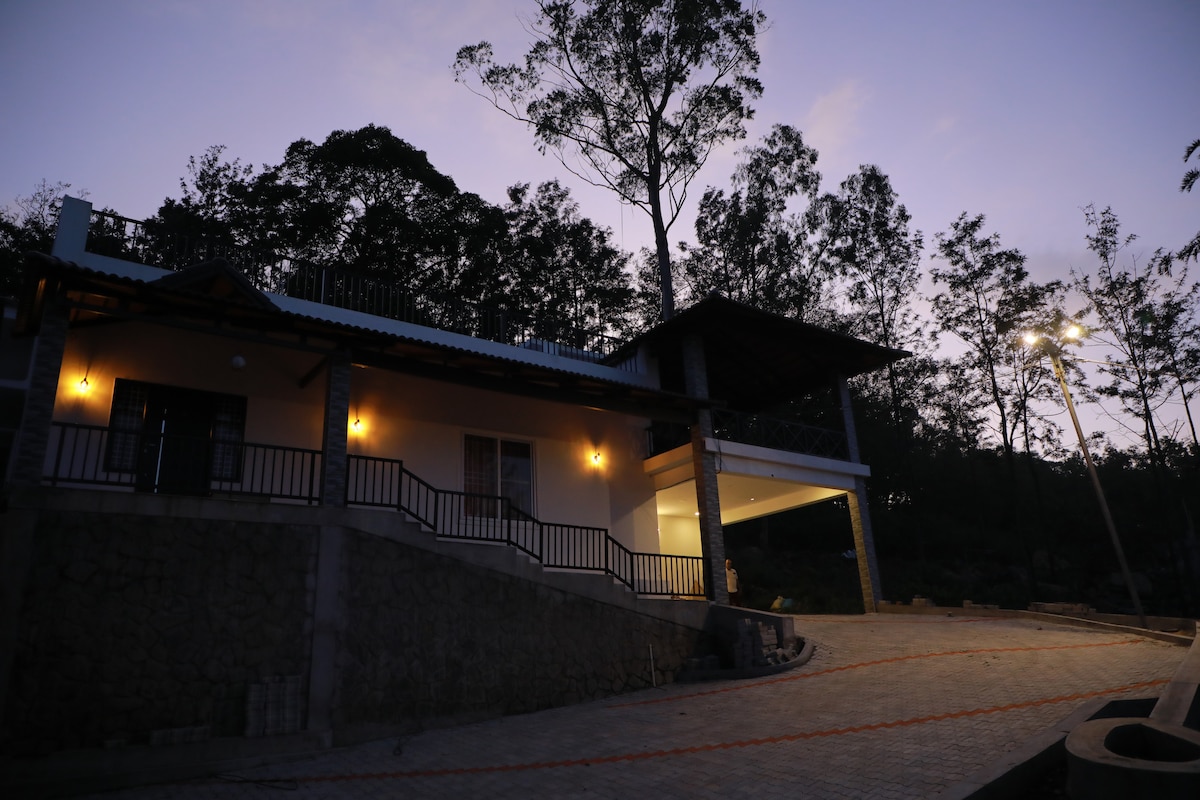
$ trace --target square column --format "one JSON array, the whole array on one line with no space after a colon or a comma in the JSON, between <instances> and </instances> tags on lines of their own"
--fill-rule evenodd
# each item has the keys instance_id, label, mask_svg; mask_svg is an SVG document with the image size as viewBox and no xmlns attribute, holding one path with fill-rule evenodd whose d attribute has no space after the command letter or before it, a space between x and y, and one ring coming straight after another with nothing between
<instances>
[{"instance_id":1,"label":"square column","mask_svg":"<svg viewBox=\"0 0 1200 800\"><path fill-rule=\"evenodd\" d=\"M12 485L36 486L41 483L49 444L58 384L68 335L69 322L67 313L59 297L49 297L40 319L34 353L31 379L13 452L10 474Z\"/></svg>"},{"instance_id":2,"label":"square column","mask_svg":"<svg viewBox=\"0 0 1200 800\"><path fill-rule=\"evenodd\" d=\"M322 505L345 507L346 498L348 419L350 404L351 363L347 353L337 353L328 357L325 414L322 445L321 499Z\"/></svg>"},{"instance_id":3,"label":"square column","mask_svg":"<svg viewBox=\"0 0 1200 800\"><path fill-rule=\"evenodd\" d=\"M698 409L696 422L691 427L692 454L699 518L705 584L708 598L726 606L729 602L728 589L724 578L725 554L718 485L717 455L707 449L707 443L714 438L711 411L706 408ZM706 361L702 340L694 333L685 339L683 345L684 374L686 390L690 396L702 399L708 398Z\"/></svg>"},{"instance_id":4,"label":"square column","mask_svg":"<svg viewBox=\"0 0 1200 800\"><path fill-rule=\"evenodd\" d=\"M879 571L869 511L865 478L856 477L854 491L847 494L850 518L864 605L865 613L874 613L881 598ZM839 376L838 386L849 458L852 463L861 463L861 458L848 383L845 377Z\"/></svg>"}]
</instances>

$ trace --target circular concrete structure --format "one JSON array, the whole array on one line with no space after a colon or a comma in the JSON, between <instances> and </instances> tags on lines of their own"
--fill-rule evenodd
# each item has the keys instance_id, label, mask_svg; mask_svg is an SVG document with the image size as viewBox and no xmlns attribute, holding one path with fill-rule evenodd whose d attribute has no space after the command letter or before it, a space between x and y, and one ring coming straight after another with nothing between
<instances>
[{"instance_id":1,"label":"circular concrete structure","mask_svg":"<svg viewBox=\"0 0 1200 800\"><path fill-rule=\"evenodd\" d=\"M1066 739L1068 761L1068 795L1077 800L1130 800L1134 798L1153 798L1157 800L1195 800L1200 797L1200 732L1178 725L1161 723L1145 718L1112 718L1094 720L1078 725Z\"/></svg>"}]
</instances>

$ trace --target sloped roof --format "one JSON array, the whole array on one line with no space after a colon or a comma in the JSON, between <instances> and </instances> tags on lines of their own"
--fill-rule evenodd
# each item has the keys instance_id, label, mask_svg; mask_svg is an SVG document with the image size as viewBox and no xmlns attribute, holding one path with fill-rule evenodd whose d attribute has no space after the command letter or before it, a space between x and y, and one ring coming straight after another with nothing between
<instances>
[{"instance_id":1,"label":"sloped roof","mask_svg":"<svg viewBox=\"0 0 1200 800\"><path fill-rule=\"evenodd\" d=\"M220 299L226 302L261 309L274 309L278 307L265 294L252 285L244 275L223 258L216 258L177 272L171 272L151 282L155 286Z\"/></svg>"},{"instance_id":2,"label":"sloped roof","mask_svg":"<svg viewBox=\"0 0 1200 800\"><path fill-rule=\"evenodd\" d=\"M18 329L35 334L44 301L59 288L72 292L72 324L100 323L125 318L137 318L164 324L185 324L225 336L256 335L281 346L298 346L318 352L348 351L355 363L498 391L647 416L684 421L690 418L696 402L680 393L660 390L652 376L408 323L323 304L258 291L230 266L219 260L174 273L131 264L130 275L119 274L123 262L109 261L103 271L42 254L30 253L27 261L32 268Z\"/></svg>"},{"instance_id":3,"label":"sloped roof","mask_svg":"<svg viewBox=\"0 0 1200 800\"><path fill-rule=\"evenodd\" d=\"M761 411L821 387L835 385L839 376L850 377L879 369L912 354L902 350L887 348L839 333L754 308L713 294L624 345L611 358L617 360L627 357L632 350L644 346L659 360L663 388L683 392L683 341L694 334L702 341L706 359L709 396L738 411Z\"/></svg>"}]
</instances>

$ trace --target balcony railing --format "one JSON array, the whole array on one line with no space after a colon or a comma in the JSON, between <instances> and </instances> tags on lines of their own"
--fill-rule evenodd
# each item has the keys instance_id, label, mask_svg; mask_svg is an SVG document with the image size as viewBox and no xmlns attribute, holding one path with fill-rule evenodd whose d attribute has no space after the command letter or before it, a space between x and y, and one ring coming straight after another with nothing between
<instances>
[{"instance_id":1,"label":"balcony railing","mask_svg":"<svg viewBox=\"0 0 1200 800\"><path fill-rule=\"evenodd\" d=\"M53 422L48 452L49 461L44 482L50 485L108 485L153 492L191 494L219 494L315 504L320 502L321 451L246 442L221 442L209 438L117 431L98 426Z\"/></svg>"},{"instance_id":2,"label":"balcony railing","mask_svg":"<svg viewBox=\"0 0 1200 800\"><path fill-rule=\"evenodd\" d=\"M842 432L757 414L743 414L715 408L712 413L714 435L717 439L838 460L849 460L849 454L846 437ZM656 423L647 430L649 455L657 455L688 443L690 439L690 430L686 425L670 423Z\"/></svg>"},{"instance_id":3,"label":"balcony railing","mask_svg":"<svg viewBox=\"0 0 1200 800\"><path fill-rule=\"evenodd\" d=\"M392 279L291 260L273 252L252 250L213 242L200 237L149 230L144 222L93 210L87 247L89 252L156 265L169 269L182 269L212 258L224 258L260 290L369 314L594 363L601 362L618 348L622 341L598 331L575 327L556 319L537 319L518 310L494 308L455 297L436 297L419 294ZM635 369L630 362L617 366L628 371Z\"/></svg>"},{"instance_id":4,"label":"balcony railing","mask_svg":"<svg viewBox=\"0 0 1200 800\"><path fill-rule=\"evenodd\" d=\"M407 469L400 460L350 454L347 465L346 502L350 505L388 508L405 514L440 537L500 544L517 549L547 567L607 574L639 594L654 596L704 597L702 557L631 552L610 536L606 528L540 521L514 507L506 497L437 489ZM99 426L54 422L52 428L43 483L53 487L104 486L165 494L222 495L286 502L321 503L321 451L244 442L223 442L205 438L126 432Z\"/></svg>"},{"instance_id":5,"label":"balcony railing","mask_svg":"<svg viewBox=\"0 0 1200 800\"><path fill-rule=\"evenodd\" d=\"M605 573L641 595L704 597L702 557L633 553L618 542L603 528L540 521L516 508L505 497L437 489L418 477L396 460L353 455L348 458L347 505L391 507L408 515L440 537L497 543L516 548L547 567Z\"/></svg>"}]
</instances>

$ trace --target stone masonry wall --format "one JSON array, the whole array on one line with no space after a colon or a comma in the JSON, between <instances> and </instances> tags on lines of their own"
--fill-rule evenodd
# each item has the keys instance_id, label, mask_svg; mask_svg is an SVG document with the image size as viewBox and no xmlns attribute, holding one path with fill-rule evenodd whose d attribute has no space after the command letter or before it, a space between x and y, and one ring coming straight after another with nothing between
<instances>
[{"instance_id":1,"label":"stone masonry wall","mask_svg":"<svg viewBox=\"0 0 1200 800\"><path fill-rule=\"evenodd\" d=\"M122 741L141 744L152 740L154 731L200 726L211 736L243 735L247 687L269 676L302 674L306 672L315 530L305 526L267 526L239 522L43 511L36 528L0 747L7 752L36 753Z\"/></svg>"},{"instance_id":2,"label":"stone masonry wall","mask_svg":"<svg viewBox=\"0 0 1200 800\"><path fill-rule=\"evenodd\" d=\"M95 498L56 506L51 492L45 504L25 515L30 546L19 613L4 623L15 632L0 733L0 755L33 756L67 750L287 733L288 729L331 733L335 745L455 722L564 705L672 681L694 649L700 629L646 614L614 587L614 602L603 602L609 588L601 576L580 575L592 588L579 594L541 582L533 565L493 568L446 555L475 544L437 544L414 528L406 536L376 535L340 525L350 511L193 500L182 506L149 497L144 514L132 511L140 498L116 495L122 511L95 511ZM565 588L574 581L554 577ZM273 691L284 700L272 706Z\"/></svg>"},{"instance_id":3,"label":"stone masonry wall","mask_svg":"<svg viewBox=\"0 0 1200 800\"><path fill-rule=\"evenodd\" d=\"M352 532L346 541L348 584L344 591L346 628L339 663L340 676L334 726L345 731L342 739L353 739L355 728L402 723L418 729L436 720L476 718L526 712L608 696L672 680L694 648L697 631L379 538ZM652 680L649 647L653 646L656 674Z\"/></svg>"}]
</instances>

